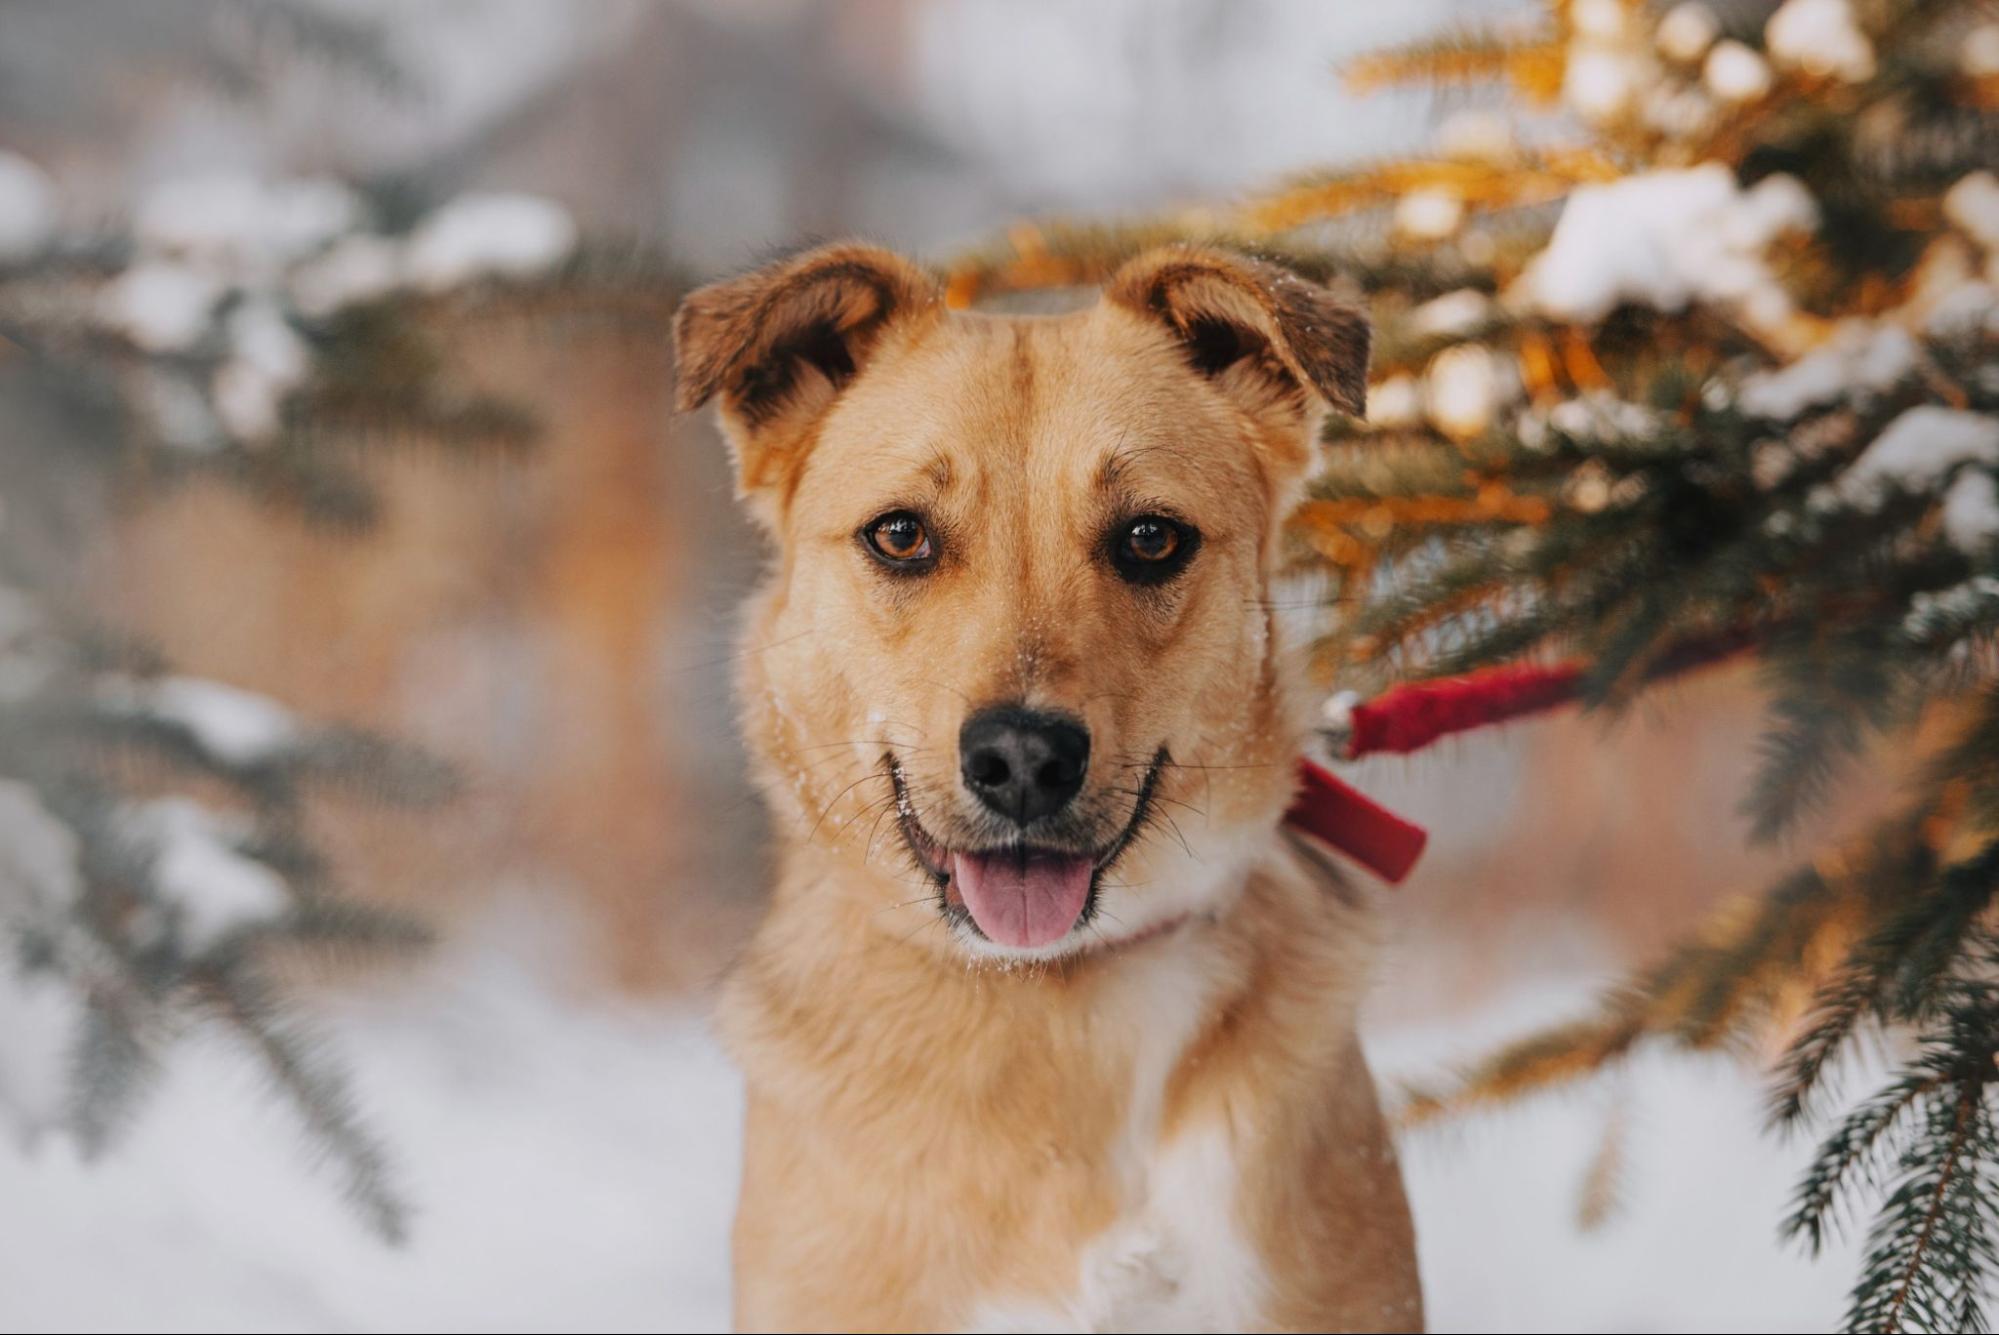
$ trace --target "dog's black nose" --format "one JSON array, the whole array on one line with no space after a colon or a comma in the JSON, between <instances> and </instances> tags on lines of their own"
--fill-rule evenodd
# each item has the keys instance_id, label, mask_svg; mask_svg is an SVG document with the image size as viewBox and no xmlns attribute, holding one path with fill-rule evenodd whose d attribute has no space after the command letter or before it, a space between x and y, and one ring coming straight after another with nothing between
<instances>
[{"instance_id":1,"label":"dog's black nose","mask_svg":"<svg viewBox=\"0 0 1999 1335\"><path fill-rule=\"evenodd\" d=\"M962 725L959 742L962 778L966 786L987 807L1024 825L1062 809L1082 787L1090 753L1090 735L1074 720L1017 706L1000 706L979 711Z\"/></svg>"}]
</instances>

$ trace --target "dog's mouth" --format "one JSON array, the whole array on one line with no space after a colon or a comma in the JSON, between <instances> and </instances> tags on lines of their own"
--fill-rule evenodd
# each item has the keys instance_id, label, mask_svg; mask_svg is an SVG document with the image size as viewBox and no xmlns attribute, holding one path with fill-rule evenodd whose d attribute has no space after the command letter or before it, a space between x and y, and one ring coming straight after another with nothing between
<instances>
[{"instance_id":1,"label":"dog's mouth","mask_svg":"<svg viewBox=\"0 0 1999 1335\"><path fill-rule=\"evenodd\" d=\"M947 921L997 945L1022 951L1051 946L1091 920L1096 911L1101 880L1146 827L1160 773L1169 761L1163 746L1155 755L1138 787L1130 816L1116 835L1099 848L1068 848L1019 841L982 848L951 848L924 828L913 806L900 764L889 754L883 760L894 788L898 827L914 860L936 885L940 911Z\"/></svg>"}]
</instances>

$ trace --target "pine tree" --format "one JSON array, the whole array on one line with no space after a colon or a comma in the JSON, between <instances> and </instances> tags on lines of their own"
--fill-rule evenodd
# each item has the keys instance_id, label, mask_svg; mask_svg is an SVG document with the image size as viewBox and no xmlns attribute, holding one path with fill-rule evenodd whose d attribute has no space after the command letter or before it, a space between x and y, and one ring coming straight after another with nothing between
<instances>
[{"instance_id":1,"label":"pine tree","mask_svg":"<svg viewBox=\"0 0 1999 1335\"><path fill-rule=\"evenodd\" d=\"M1176 237L1237 245L1364 289L1378 328L1369 419L1328 426L1329 463L1295 522L1300 567L1324 572L1351 613L1317 648L1325 675L1368 695L1400 683L1480 681L1500 665L1560 661L1585 704L1615 709L1674 672L1736 652L1753 654L1769 696L1761 769L1743 803L1759 840L1791 831L1869 747L1921 761L1900 809L1876 828L1724 910L1588 1017L1495 1054L1453 1087L1416 1098L1412 1115L1436 1115L1592 1074L1650 1042L1707 1050L1755 1038L1787 1045L1774 1077L1773 1120L1788 1127L1835 1113L1826 1075L1871 1031L1893 1034L1906 1058L1889 1086L1833 1120L1783 1228L1813 1250L1852 1208L1872 1213L1848 1319L1853 1330L1984 1329L1983 1296L1994 1269L1999 936L1990 914L1999 860L1999 303L1999 13L1977 0L1771 0L1654 5L1635 0L1550 0L1531 23L1467 31L1356 61L1347 77L1359 89L1410 83L1501 102L1445 121L1436 155L1330 171L1232 205L1127 226L1027 225L951 270L951 296L962 304L1017 288L1095 281L1138 246Z\"/></svg>"},{"instance_id":2,"label":"pine tree","mask_svg":"<svg viewBox=\"0 0 1999 1335\"><path fill-rule=\"evenodd\" d=\"M178 673L150 647L91 613L84 567L118 509L189 477L218 477L307 523L359 534L378 514L366 457L389 448L518 449L536 426L525 407L473 391L449 353L468 324L581 313L664 322L680 287L663 264L640 248L584 244L565 210L536 196L484 194L430 200L419 179L374 184L229 175L170 181L146 194L128 223L90 234L61 226L57 183L25 156L0 155L0 550L0 1030L0 1109L27 1140L68 1133L89 1156L110 1147L182 1036L203 1025L233 1035L288 1099L371 1228L389 1240L402 1236L406 1213L381 1146L356 1115L346 1081L286 994L281 964L302 952L369 958L422 945L423 925L345 895L308 822L313 795L332 788L369 801L423 805L449 797L454 776L427 754L374 733L315 725L263 695ZM401 77L372 28L283 4L214 12L240 24L252 50L230 87L252 96L277 44L391 86Z\"/></svg>"}]
</instances>

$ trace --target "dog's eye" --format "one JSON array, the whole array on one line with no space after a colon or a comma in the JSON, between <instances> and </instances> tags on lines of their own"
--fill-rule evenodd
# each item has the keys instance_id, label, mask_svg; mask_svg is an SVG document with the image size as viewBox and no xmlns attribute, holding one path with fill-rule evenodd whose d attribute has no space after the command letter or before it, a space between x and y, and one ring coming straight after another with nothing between
<instances>
[{"instance_id":1,"label":"dog's eye","mask_svg":"<svg viewBox=\"0 0 1999 1335\"><path fill-rule=\"evenodd\" d=\"M1145 515L1125 522L1114 530L1111 555L1113 563L1123 578L1132 583L1147 584L1163 582L1184 568L1198 542L1198 533L1187 525L1160 515Z\"/></svg>"},{"instance_id":2,"label":"dog's eye","mask_svg":"<svg viewBox=\"0 0 1999 1335\"><path fill-rule=\"evenodd\" d=\"M863 530L862 536L871 551L891 568L916 569L926 567L934 561L935 549L924 521L917 515L907 510L898 510L883 515L870 522Z\"/></svg>"},{"instance_id":3,"label":"dog's eye","mask_svg":"<svg viewBox=\"0 0 1999 1335\"><path fill-rule=\"evenodd\" d=\"M1136 521L1128 528L1125 539L1125 549L1134 560L1147 563L1163 561L1171 558L1178 549L1180 537L1176 528L1163 521L1149 518Z\"/></svg>"}]
</instances>

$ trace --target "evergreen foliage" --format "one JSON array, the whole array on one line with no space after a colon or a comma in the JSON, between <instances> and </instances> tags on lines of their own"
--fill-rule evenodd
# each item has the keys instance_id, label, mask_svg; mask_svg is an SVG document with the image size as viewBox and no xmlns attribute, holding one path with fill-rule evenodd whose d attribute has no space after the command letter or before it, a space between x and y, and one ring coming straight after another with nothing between
<instances>
[{"instance_id":1,"label":"evergreen foliage","mask_svg":"<svg viewBox=\"0 0 1999 1335\"><path fill-rule=\"evenodd\" d=\"M323 791L396 806L436 803L451 795L454 776L435 759L385 736L310 723L265 696L175 672L154 650L92 614L85 567L121 508L180 478L211 475L315 525L359 532L378 514L368 455L395 448L519 449L536 425L521 405L478 392L450 353L454 336L470 324L571 313L664 321L680 285L648 251L583 244L560 206L520 194L413 201L412 181L385 195L338 181L229 176L169 181L143 197L128 224L90 235L60 226L52 184L31 160L0 156L0 386L8 429L0 443L0 958L0 1113L26 1140L66 1133L90 1156L112 1147L180 1039L199 1026L234 1037L296 1109L313 1145L376 1233L397 1240L407 1219L386 1154L358 1116L346 1081L285 992L283 963L302 954L372 959L423 945L423 925L346 896L310 828L311 799ZM405 87L376 31L301 4L216 9L238 29L243 70L267 74L277 54L319 59L393 91ZM254 97L257 83L221 73L226 91Z\"/></svg>"}]
</instances>

